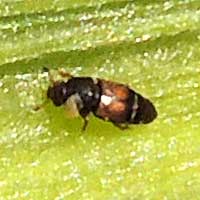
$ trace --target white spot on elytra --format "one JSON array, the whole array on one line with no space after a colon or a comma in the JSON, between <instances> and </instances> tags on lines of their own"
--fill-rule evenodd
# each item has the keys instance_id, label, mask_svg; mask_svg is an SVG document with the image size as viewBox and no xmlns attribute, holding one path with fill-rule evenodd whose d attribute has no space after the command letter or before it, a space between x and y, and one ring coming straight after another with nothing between
<instances>
[{"instance_id":1,"label":"white spot on elytra","mask_svg":"<svg viewBox=\"0 0 200 200\"><path fill-rule=\"evenodd\" d=\"M132 108L134 109L132 110L137 110L139 106L138 103L138 96L136 94L134 97L134 103Z\"/></svg>"},{"instance_id":2,"label":"white spot on elytra","mask_svg":"<svg viewBox=\"0 0 200 200\"><path fill-rule=\"evenodd\" d=\"M138 97L136 94L134 97L134 103L132 107L132 112L131 119L134 119L137 113L137 109L139 108L138 101Z\"/></svg>"},{"instance_id":3,"label":"white spot on elytra","mask_svg":"<svg viewBox=\"0 0 200 200\"><path fill-rule=\"evenodd\" d=\"M109 105L112 101L112 97L104 95L102 95L101 98L101 103L103 103L105 105Z\"/></svg>"}]
</instances>

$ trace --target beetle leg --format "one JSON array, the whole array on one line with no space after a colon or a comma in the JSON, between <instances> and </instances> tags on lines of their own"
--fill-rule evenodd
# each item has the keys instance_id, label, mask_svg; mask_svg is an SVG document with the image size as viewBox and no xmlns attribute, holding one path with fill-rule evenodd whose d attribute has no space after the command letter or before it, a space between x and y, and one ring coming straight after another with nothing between
<instances>
[{"instance_id":1,"label":"beetle leg","mask_svg":"<svg viewBox=\"0 0 200 200\"><path fill-rule=\"evenodd\" d=\"M116 123L113 123L115 126L122 130L128 129L129 128L128 124L124 124L124 125Z\"/></svg>"},{"instance_id":2,"label":"beetle leg","mask_svg":"<svg viewBox=\"0 0 200 200\"><path fill-rule=\"evenodd\" d=\"M35 105L32 109L35 111L37 111L41 109L42 107L42 105Z\"/></svg>"},{"instance_id":3,"label":"beetle leg","mask_svg":"<svg viewBox=\"0 0 200 200\"><path fill-rule=\"evenodd\" d=\"M85 117L83 118L84 122L82 129L81 129L83 133L85 131L89 121L88 117Z\"/></svg>"},{"instance_id":4,"label":"beetle leg","mask_svg":"<svg viewBox=\"0 0 200 200\"><path fill-rule=\"evenodd\" d=\"M40 104L36 104L35 107L34 105L32 109L35 111L39 111L40 109L44 108L44 107L48 102L48 100L46 100L42 103Z\"/></svg>"},{"instance_id":5,"label":"beetle leg","mask_svg":"<svg viewBox=\"0 0 200 200\"><path fill-rule=\"evenodd\" d=\"M84 109L79 110L79 112L84 121L83 127L82 128L82 132L85 131L88 124L89 119L88 116L90 112L91 111L87 111L89 110L82 108Z\"/></svg>"}]
</instances>

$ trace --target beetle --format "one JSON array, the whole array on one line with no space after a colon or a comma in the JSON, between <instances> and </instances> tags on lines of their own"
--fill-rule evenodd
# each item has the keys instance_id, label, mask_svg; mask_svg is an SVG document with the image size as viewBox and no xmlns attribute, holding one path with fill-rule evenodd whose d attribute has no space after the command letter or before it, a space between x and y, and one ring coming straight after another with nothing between
<instances>
[{"instance_id":1,"label":"beetle","mask_svg":"<svg viewBox=\"0 0 200 200\"><path fill-rule=\"evenodd\" d=\"M124 84L103 79L98 78L86 77L76 77L72 76L66 72L62 71L60 74L65 77L67 76L70 78L66 81L51 81L54 83L48 87L47 94L47 98L51 100L55 106L60 106L65 105L69 102L72 102L75 109L84 120L82 131L86 130L88 123L88 117L91 112L97 117L107 121L111 122L120 129L124 129L128 128L130 124L146 124L152 122L157 116L157 112L155 107L150 100L144 97L132 89L128 86Z\"/></svg>"}]
</instances>

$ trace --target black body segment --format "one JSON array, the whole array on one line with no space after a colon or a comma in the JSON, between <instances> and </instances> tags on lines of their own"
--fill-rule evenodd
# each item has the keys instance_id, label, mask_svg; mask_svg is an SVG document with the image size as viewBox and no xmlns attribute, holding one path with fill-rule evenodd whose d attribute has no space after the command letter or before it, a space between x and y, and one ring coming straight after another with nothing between
<instances>
[{"instance_id":1,"label":"black body segment","mask_svg":"<svg viewBox=\"0 0 200 200\"><path fill-rule=\"evenodd\" d=\"M132 117L129 118L129 123L132 124L146 124L152 122L157 116L157 112L153 104L147 99L143 97L139 94L137 94L138 98L138 107L135 114L134 118ZM133 113L133 110L132 111Z\"/></svg>"}]
</instances>

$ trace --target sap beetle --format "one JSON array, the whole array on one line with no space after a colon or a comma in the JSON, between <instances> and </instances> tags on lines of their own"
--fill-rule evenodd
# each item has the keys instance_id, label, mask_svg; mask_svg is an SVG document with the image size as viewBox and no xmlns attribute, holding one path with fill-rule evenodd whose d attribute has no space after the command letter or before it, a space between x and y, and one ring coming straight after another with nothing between
<instances>
[{"instance_id":1,"label":"sap beetle","mask_svg":"<svg viewBox=\"0 0 200 200\"><path fill-rule=\"evenodd\" d=\"M52 100L55 106L60 106L64 105L69 101L73 102L76 110L84 120L84 124L82 128L83 132L86 128L88 123L88 116L91 112L97 117L107 121L109 121L121 129L127 128L129 124L146 124L152 122L157 116L157 112L154 106L151 101L141 95L130 88L126 85L119 83L107 80L97 78L85 77L74 77L67 73L63 71L59 71L61 75L69 78L68 81L54 81L50 78L53 83L52 85L48 87L47 93L47 97Z\"/></svg>"}]
</instances>

